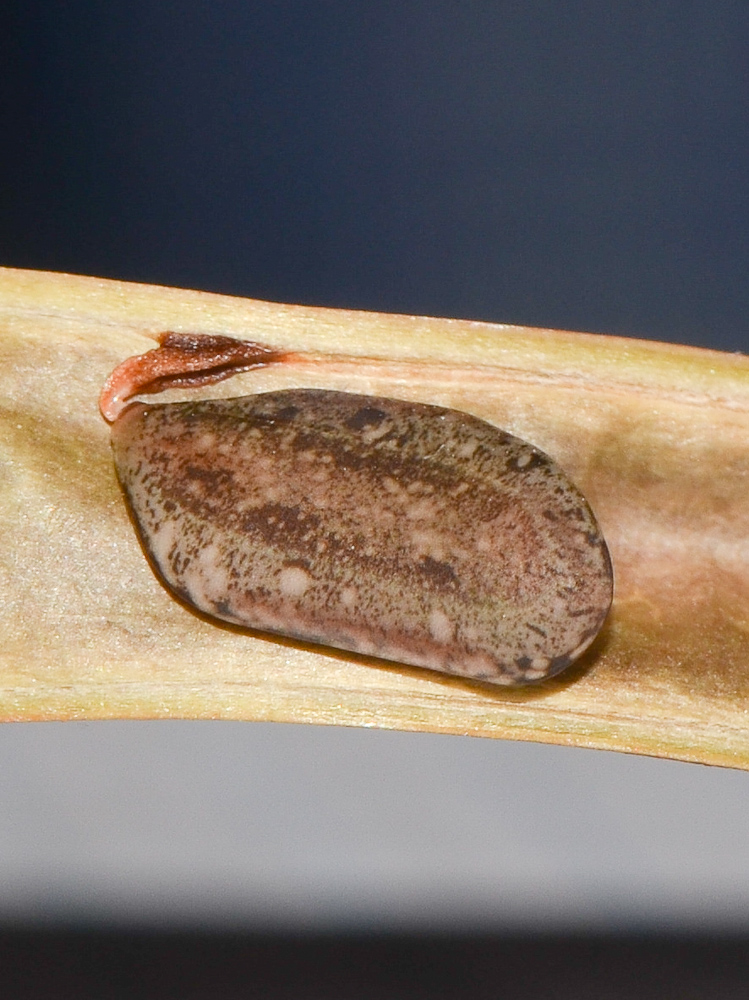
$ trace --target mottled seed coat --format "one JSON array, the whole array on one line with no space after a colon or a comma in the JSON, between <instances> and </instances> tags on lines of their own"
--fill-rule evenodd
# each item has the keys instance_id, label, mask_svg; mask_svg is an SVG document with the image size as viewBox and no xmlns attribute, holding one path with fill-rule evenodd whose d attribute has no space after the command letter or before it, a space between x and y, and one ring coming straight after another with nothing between
<instances>
[{"instance_id":1,"label":"mottled seed coat","mask_svg":"<svg viewBox=\"0 0 749 1000\"><path fill-rule=\"evenodd\" d=\"M554 462L538 449L471 415L435 406L324 390L296 389L232 399L155 405L131 404L114 423L112 437L117 469L146 550L163 578L176 593L203 612L240 625L499 684L527 683L555 675L579 656L600 630L612 600L612 570L607 548L587 501Z\"/></svg>"}]
</instances>

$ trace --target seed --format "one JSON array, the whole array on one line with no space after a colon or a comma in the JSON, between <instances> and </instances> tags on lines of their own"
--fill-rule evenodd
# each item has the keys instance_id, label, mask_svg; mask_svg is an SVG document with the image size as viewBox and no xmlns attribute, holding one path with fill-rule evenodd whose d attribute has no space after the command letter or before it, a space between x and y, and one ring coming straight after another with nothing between
<instances>
[{"instance_id":1,"label":"seed","mask_svg":"<svg viewBox=\"0 0 749 1000\"><path fill-rule=\"evenodd\" d=\"M163 404L130 403L113 422L112 439L117 470L144 547L162 578L175 593L202 612L242 626L497 684L521 684L549 678L571 664L591 643L607 618L614 581L607 547L587 501L556 464L535 447L467 413L431 405L317 389L293 389L231 399Z\"/></svg>"}]
</instances>

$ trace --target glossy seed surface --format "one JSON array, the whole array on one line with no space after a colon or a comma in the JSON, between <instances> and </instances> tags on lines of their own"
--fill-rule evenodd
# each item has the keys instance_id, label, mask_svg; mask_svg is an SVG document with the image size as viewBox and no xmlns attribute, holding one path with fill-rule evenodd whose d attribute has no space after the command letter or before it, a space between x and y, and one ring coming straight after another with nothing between
<instances>
[{"instance_id":1,"label":"glossy seed surface","mask_svg":"<svg viewBox=\"0 0 749 1000\"><path fill-rule=\"evenodd\" d=\"M498 684L522 684L553 676L577 658L600 631L612 599L612 569L606 545L587 502L556 464L538 449L471 415L435 406L324 390L296 389L222 400L150 405L132 403L116 420L111 431L117 470L147 552L168 585L185 600L207 614L248 627Z\"/></svg>"}]
</instances>

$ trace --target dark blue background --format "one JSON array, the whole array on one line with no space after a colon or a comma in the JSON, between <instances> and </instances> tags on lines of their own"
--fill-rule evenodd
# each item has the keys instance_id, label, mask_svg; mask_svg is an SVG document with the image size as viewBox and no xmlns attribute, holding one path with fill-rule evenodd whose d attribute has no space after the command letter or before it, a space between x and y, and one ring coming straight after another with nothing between
<instances>
[{"instance_id":1,"label":"dark blue background","mask_svg":"<svg viewBox=\"0 0 749 1000\"><path fill-rule=\"evenodd\" d=\"M747 198L749 6L744 0L561 3L556 0L465 2L397 0L216 0L178 3L135 0L122 4L28 0L3 15L5 137L0 158L0 263L178 285L284 301L477 318L659 338L739 350L747 348L749 203Z\"/></svg>"}]
</instances>

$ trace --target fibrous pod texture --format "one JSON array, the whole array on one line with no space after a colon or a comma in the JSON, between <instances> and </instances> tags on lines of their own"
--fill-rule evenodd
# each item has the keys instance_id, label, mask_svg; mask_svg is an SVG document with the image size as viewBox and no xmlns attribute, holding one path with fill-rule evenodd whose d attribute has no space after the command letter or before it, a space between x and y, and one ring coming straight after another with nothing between
<instances>
[{"instance_id":1,"label":"fibrous pod texture","mask_svg":"<svg viewBox=\"0 0 749 1000\"><path fill-rule=\"evenodd\" d=\"M205 613L239 625L497 684L520 684L544 679L564 669L589 646L604 622L612 599L612 569L607 548L588 503L557 465L538 449L474 416L437 406L316 389L293 389L224 400L149 405L133 402L113 421L112 438L117 470L144 545L159 573L176 594Z\"/></svg>"}]
</instances>

